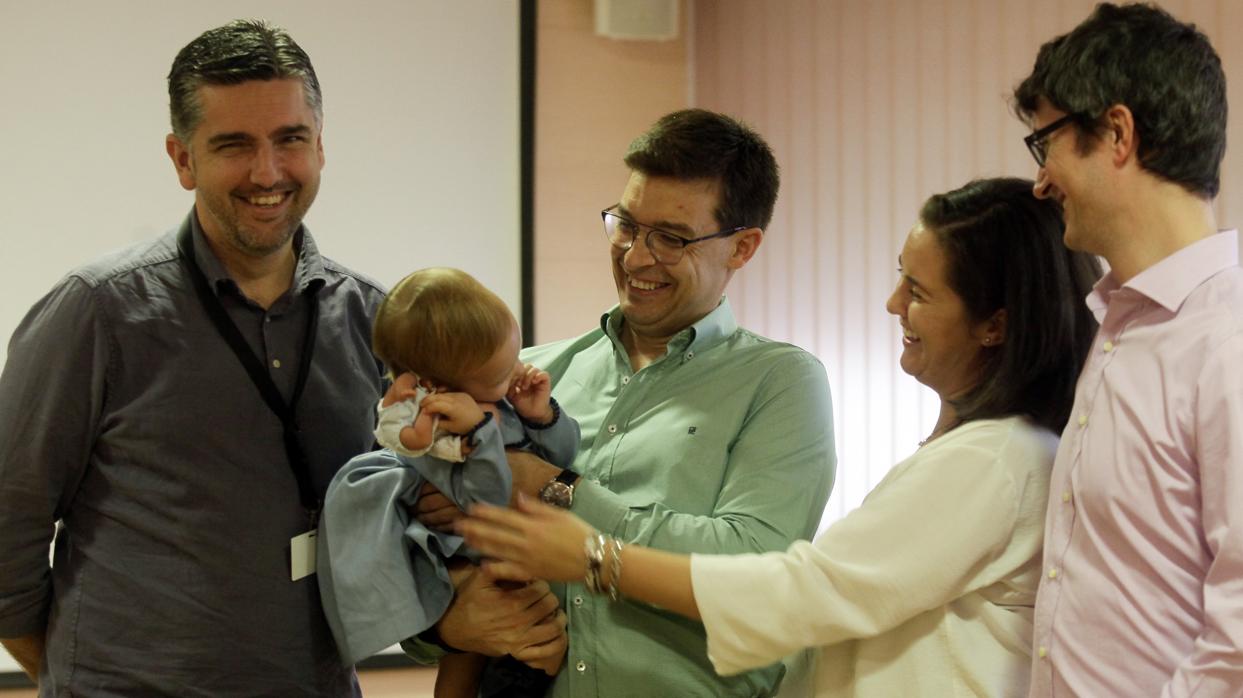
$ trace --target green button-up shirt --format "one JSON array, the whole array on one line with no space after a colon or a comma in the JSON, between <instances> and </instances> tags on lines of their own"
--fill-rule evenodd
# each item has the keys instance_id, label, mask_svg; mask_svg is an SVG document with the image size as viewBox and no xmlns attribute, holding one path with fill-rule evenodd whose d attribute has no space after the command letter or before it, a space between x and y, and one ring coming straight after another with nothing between
<instances>
[{"instance_id":1,"label":"green button-up shirt","mask_svg":"<svg viewBox=\"0 0 1243 698\"><path fill-rule=\"evenodd\" d=\"M619 337L623 314L616 307L602 318L601 327L579 338L527 349L522 358L551 373L556 400L581 424L582 444L574 467L581 475L572 510L598 529L625 541L682 553L744 553L783 550L793 541L813 536L832 486L835 466L830 397L825 371L816 358L797 347L763 338L738 327L728 301L723 300L713 312L672 338L663 357L635 373ZM570 584L558 591L569 620L569 654L550 695L559 697L620 696L765 696L773 693L784 672L780 664L733 677L719 677L708 663L703 625L639 602L614 602L589 594L581 584Z\"/></svg>"}]
</instances>

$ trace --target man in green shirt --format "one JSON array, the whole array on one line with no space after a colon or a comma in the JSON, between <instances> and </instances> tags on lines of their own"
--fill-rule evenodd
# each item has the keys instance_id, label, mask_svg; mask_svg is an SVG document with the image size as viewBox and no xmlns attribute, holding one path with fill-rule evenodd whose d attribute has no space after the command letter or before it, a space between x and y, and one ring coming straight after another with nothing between
<instances>
[{"instance_id":1,"label":"man in green shirt","mask_svg":"<svg viewBox=\"0 0 1243 698\"><path fill-rule=\"evenodd\" d=\"M560 407L580 422L583 442L571 473L523 453L511 456L515 490L567 507L601 531L619 539L681 553L745 553L785 549L792 541L813 536L832 485L835 463L829 390L823 367L813 356L794 346L768 340L739 327L724 293L729 280L757 253L772 215L778 188L777 166L769 147L757 134L729 117L702 110L686 110L667 115L632 143L625 161L632 171L619 203L601 212L620 304L601 317L599 327L578 338L527 349L521 358L550 372ZM550 696L772 696L785 671L780 664L734 677L718 677L708 663L703 625L643 604L589 594L582 584L569 584L560 593L568 620L569 646L566 662L550 688ZM485 613L494 600L464 588L439 629L442 642L453 647L480 647L488 631L465 620Z\"/></svg>"}]
</instances>

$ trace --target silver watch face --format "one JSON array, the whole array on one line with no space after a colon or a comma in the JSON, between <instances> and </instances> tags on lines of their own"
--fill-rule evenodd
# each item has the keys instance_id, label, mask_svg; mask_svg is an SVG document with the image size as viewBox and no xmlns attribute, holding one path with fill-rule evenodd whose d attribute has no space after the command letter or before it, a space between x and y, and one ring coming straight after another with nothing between
<instances>
[{"instance_id":1,"label":"silver watch face","mask_svg":"<svg viewBox=\"0 0 1243 698\"><path fill-rule=\"evenodd\" d=\"M567 509L571 507L574 487L557 480L553 480L548 483L540 490L539 497L542 502L562 508Z\"/></svg>"}]
</instances>

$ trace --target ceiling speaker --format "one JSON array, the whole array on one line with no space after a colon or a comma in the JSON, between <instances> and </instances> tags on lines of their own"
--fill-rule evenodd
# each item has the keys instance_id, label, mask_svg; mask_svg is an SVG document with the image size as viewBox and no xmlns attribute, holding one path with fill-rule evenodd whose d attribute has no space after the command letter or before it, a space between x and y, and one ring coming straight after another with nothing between
<instances>
[{"instance_id":1,"label":"ceiling speaker","mask_svg":"<svg viewBox=\"0 0 1243 698\"><path fill-rule=\"evenodd\" d=\"M614 39L629 40L664 41L676 39L678 35L678 20L680 0L595 0L595 34Z\"/></svg>"}]
</instances>

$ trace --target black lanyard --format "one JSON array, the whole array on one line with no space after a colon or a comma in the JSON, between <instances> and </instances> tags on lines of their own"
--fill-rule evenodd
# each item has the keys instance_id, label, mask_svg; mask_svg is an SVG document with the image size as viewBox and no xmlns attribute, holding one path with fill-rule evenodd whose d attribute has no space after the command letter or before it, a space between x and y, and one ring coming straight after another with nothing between
<instances>
[{"instance_id":1,"label":"black lanyard","mask_svg":"<svg viewBox=\"0 0 1243 698\"><path fill-rule=\"evenodd\" d=\"M282 422L284 446L289 463L297 482L302 505L313 514L319 511L319 500L311 483L309 462L299 442L296 420L296 407L305 385L312 361L318 322L318 296L313 288L305 293L309 306L303 344L303 352L291 401L287 405L263 363L253 352L212 289L206 277L196 262L192 239L191 228L188 223L179 235L178 244L182 257L186 260L199 300L221 336L228 344L247 372L269 408Z\"/></svg>"}]
</instances>

